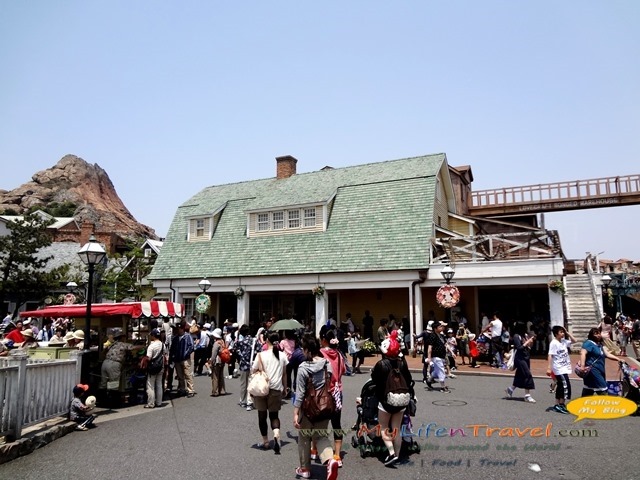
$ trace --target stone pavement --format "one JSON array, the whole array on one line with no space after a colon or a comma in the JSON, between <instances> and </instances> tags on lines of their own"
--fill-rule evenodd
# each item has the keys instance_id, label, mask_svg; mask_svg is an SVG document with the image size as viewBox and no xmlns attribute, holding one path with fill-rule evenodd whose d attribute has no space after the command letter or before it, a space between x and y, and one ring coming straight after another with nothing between
<instances>
[{"instance_id":1,"label":"stone pavement","mask_svg":"<svg viewBox=\"0 0 640 480\"><path fill-rule=\"evenodd\" d=\"M467 366L460 365L461 361L459 357L457 360L458 366L455 374L476 375L514 376L514 371L495 369L486 363L478 363L479 368L471 368ZM547 378L546 373L548 361L546 356L533 356L530 363L532 373L535 378ZM607 379L611 381L619 380L619 374L617 361L608 360L605 362L607 374ZM422 355L413 358L410 354L406 359L411 371L422 372ZM367 357L367 366L372 366L380 357ZM580 357L578 354L571 354L572 365L576 364ZM576 378L576 382L581 380Z\"/></svg>"},{"instance_id":2,"label":"stone pavement","mask_svg":"<svg viewBox=\"0 0 640 480\"><path fill-rule=\"evenodd\" d=\"M23 438L14 442L7 442L0 438L0 464L30 453L35 450L74 430L76 425L63 418L59 417L25 429ZM515 373L508 370L494 369L484 363L479 363L479 368L471 368L467 366L459 365L455 375L510 377ZM113 409L114 410L96 408L96 412L105 418L120 418L144 413L142 405ZM535 378L546 378L547 357L538 356L531 359L531 369ZM414 378L419 382L422 369L422 356L413 357L409 355L407 359L410 370L417 374ZM607 361L607 378L612 381L619 379L618 366L615 361ZM367 357L362 368L367 373L381 356ZM579 355L575 354L571 356L573 365L578 361ZM582 382L572 375L577 385Z\"/></svg>"}]
</instances>

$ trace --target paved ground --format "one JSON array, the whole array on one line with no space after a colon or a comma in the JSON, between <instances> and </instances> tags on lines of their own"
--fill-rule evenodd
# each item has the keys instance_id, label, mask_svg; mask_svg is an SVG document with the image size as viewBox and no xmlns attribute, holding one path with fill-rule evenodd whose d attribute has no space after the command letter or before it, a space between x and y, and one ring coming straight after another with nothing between
<instances>
[{"instance_id":1,"label":"paved ground","mask_svg":"<svg viewBox=\"0 0 640 480\"><path fill-rule=\"evenodd\" d=\"M459 365L456 374L494 375L505 376L512 376L513 372L502 370L493 369L486 363L478 363L479 368L471 368L468 366ZM534 377L546 377L546 372L548 364L547 358L543 356L534 356L531 360L531 370ZM618 366L616 362L607 360L605 364L607 371L607 380L619 380ZM422 367L422 356L414 357L408 356L407 359L410 369L417 371L421 371ZM580 359L578 354L571 355L573 366ZM371 364L375 363L376 358L368 358L367 363ZM458 364L462 361L458 359Z\"/></svg>"},{"instance_id":2,"label":"paved ground","mask_svg":"<svg viewBox=\"0 0 640 480\"><path fill-rule=\"evenodd\" d=\"M505 398L504 389L511 381L486 367L467 370L484 374L465 374L449 381L453 393L428 392L418 384L418 414L413 420L413 430L422 446L422 452L411 457L410 462L392 470L385 468L376 458L362 458L349 444L351 434L347 436L344 448L345 462L339 478L398 479L452 478L469 479L590 479L615 478L619 480L639 478L635 449L640 417L629 417L613 420L585 420L574 424L575 416L545 411L553 402L546 379L537 379L536 404L524 404L521 391L511 400ZM95 429L85 432L73 432L30 454L0 466L0 478L46 479L89 478L97 480L119 478L153 479L172 478L293 478L297 459L296 431L292 426L292 406L286 403L281 413L283 437L282 455L277 456L251 447L259 440L256 412L247 412L237 406L238 379L230 380L228 386L231 395L214 399L209 396L210 382L207 377L198 377L195 382L198 393L194 398L177 398L160 409L146 410L140 406L101 413ZM349 428L356 420L355 400L369 375L363 374L345 379L345 407L343 411L343 427ZM507 428L503 433L525 432L523 438L487 436L486 427ZM435 436L439 427L444 429L441 433L462 429L456 436ZM528 434L537 426L550 436L532 437ZM314 478L325 479L325 470L318 466L313 470ZM580 390L581 381L573 379L574 392ZM558 436L564 432L573 436L565 438ZM536 464L542 472L533 472Z\"/></svg>"}]
</instances>

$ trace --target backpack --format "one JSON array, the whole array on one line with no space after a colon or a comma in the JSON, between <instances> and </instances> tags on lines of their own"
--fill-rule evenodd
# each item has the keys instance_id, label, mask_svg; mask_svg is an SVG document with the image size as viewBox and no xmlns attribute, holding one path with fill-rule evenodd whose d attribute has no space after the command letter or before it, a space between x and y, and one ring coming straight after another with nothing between
<instances>
[{"instance_id":1,"label":"backpack","mask_svg":"<svg viewBox=\"0 0 640 480\"><path fill-rule=\"evenodd\" d=\"M232 355L230 350L226 345L222 345L218 353L218 355L222 363L229 364L230 364L232 359Z\"/></svg>"},{"instance_id":2,"label":"backpack","mask_svg":"<svg viewBox=\"0 0 640 480\"><path fill-rule=\"evenodd\" d=\"M383 401L385 408L391 413L397 412L403 409L409 405L411 396L410 391L405 378L398 366L394 367L388 359L386 361L390 370L386 382Z\"/></svg>"},{"instance_id":3,"label":"backpack","mask_svg":"<svg viewBox=\"0 0 640 480\"><path fill-rule=\"evenodd\" d=\"M331 376L328 372L327 367L327 362L325 362L324 371L325 381L323 386L317 389L313 386L312 375L308 375L305 396L301 406L303 414L312 422L330 419L336 411L335 401L330 388L331 382Z\"/></svg>"},{"instance_id":4,"label":"backpack","mask_svg":"<svg viewBox=\"0 0 640 480\"><path fill-rule=\"evenodd\" d=\"M160 355L150 360L147 370L150 375L155 375L161 372L164 366L164 356L162 350Z\"/></svg>"}]
</instances>

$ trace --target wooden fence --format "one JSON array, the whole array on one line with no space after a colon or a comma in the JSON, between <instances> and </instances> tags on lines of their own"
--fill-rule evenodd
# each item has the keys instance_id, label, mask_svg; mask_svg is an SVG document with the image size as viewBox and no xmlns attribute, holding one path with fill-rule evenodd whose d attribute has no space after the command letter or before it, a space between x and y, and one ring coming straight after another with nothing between
<instances>
[{"instance_id":1,"label":"wooden fence","mask_svg":"<svg viewBox=\"0 0 640 480\"><path fill-rule=\"evenodd\" d=\"M67 413L73 396L72 389L80 380L82 352L78 352L69 360L52 360L30 359L26 354L20 353L0 358L0 435L13 440L21 437L23 428Z\"/></svg>"}]
</instances>

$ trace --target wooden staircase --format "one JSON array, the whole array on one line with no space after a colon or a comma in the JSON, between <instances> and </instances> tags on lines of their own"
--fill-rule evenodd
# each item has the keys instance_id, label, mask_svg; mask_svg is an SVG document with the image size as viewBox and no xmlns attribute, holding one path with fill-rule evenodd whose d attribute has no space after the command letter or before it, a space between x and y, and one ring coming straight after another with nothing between
<instances>
[{"instance_id":1,"label":"wooden staircase","mask_svg":"<svg viewBox=\"0 0 640 480\"><path fill-rule=\"evenodd\" d=\"M600 317L599 306L591 282L590 276L586 274L573 274L565 276L565 285L566 287L564 299L570 333L576 338L576 343L572 346L572 350L579 350L582 343L587 337L589 329L597 327L600 322Z\"/></svg>"}]
</instances>

